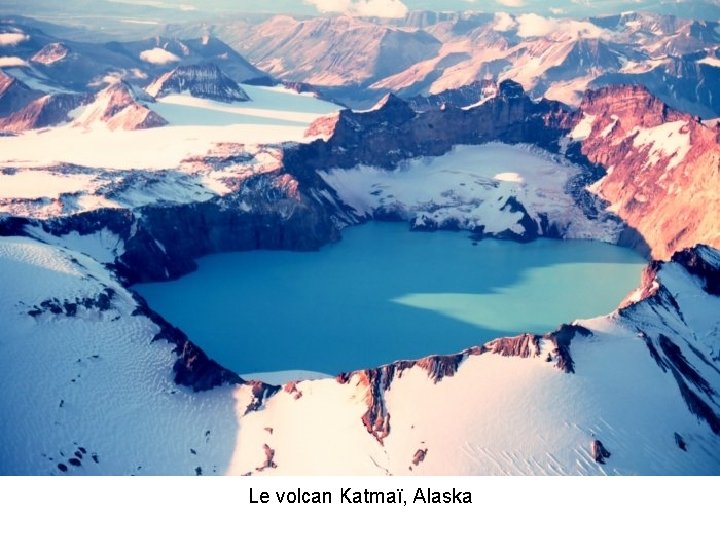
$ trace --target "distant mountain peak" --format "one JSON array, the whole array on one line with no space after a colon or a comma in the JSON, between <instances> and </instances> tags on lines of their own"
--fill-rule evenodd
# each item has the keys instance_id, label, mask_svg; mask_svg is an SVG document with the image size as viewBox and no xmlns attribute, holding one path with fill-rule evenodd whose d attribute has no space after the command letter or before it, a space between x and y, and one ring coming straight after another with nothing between
<instances>
[{"instance_id":1,"label":"distant mountain peak","mask_svg":"<svg viewBox=\"0 0 720 540\"><path fill-rule=\"evenodd\" d=\"M499 84L498 89L498 97L505 99L517 99L521 98L526 97L526 94L523 85L515 81L510 79L506 79Z\"/></svg>"},{"instance_id":2,"label":"distant mountain peak","mask_svg":"<svg viewBox=\"0 0 720 540\"><path fill-rule=\"evenodd\" d=\"M451 88L426 96L417 96L408 100L408 102L415 111L421 112L434 109L441 109L445 107L466 108L477 106L492 98L496 97L498 92L498 83L494 78L485 76L481 79L475 79L469 83L456 88Z\"/></svg>"},{"instance_id":3,"label":"distant mountain peak","mask_svg":"<svg viewBox=\"0 0 720 540\"><path fill-rule=\"evenodd\" d=\"M54 42L48 44L43 47L36 53L35 53L31 59L32 62L39 63L48 66L64 60L70 52L70 49L64 44L60 42Z\"/></svg>"},{"instance_id":4,"label":"distant mountain peak","mask_svg":"<svg viewBox=\"0 0 720 540\"><path fill-rule=\"evenodd\" d=\"M90 127L99 123L107 125L110 129L131 130L141 129L166 125L168 121L144 105L138 102L139 97L132 87L123 81L116 81L98 92L93 101L79 111L75 124Z\"/></svg>"},{"instance_id":5,"label":"distant mountain peak","mask_svg":"<svg viewBox=\"0 0 720 540\"><path fill-rule=\"evenodd\" d=\"M8 115L22 108L32 101L42 96L42 92L31 88L20 80L0 69L0 117Z\"/></svg>"},{"instance_id":6,"label":"distant mountain peak","mask_svg":"<svg viewBox=\"0 0 720 540\"><path fill-rule=\"evenodd\" d=\"M148 94L154 98L159 98L173 94L187 94L196 97L225 102L244 101L249 101L249 97L236 81L227 76L218 66L212 63L203 63L194 65L180 66L160 76L145 88Z\"/></svg>"},{"instance_id":7,"label":"distant mountain peak","mask_svg":"<svg viewBox=\"0 0 720 540\"><path fill-rule=\"evenodd\" d=\"M377 112L382 112L391 115L398 120L411 118L415 116L415 113L408 103L394 94L392 93L388 93L371 108L370 111Z\"/></svg>"}]
</instances>

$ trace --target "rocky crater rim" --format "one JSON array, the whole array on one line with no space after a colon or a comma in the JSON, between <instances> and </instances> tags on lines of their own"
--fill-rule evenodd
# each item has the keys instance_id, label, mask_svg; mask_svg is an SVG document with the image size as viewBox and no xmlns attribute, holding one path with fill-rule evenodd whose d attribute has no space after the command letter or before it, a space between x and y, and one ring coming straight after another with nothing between
<instances>
[{"instance_id":1,"label":"rocky crater rim","mask_svg":"<svg viewBox=\"0 0 720 540\"><path fill-rule=\"evenodd\" d=\"M459 144L480 145L487 142L521 143L530 142L558 154L560 139L566 137L578 115L556 102L530 100L517 82L505 81L500 84L497 97L472 110L444 110L416 113L402 100L390 94L374 109L364 113L341 110L327 140L283 146L282 169L272 174L261 173L245 180L258 208L247 217L238 218L238 213L249 201L236 193L181 205L148 206L135 209L103 209L47 220L11 217L0 218L0 235L37 235L38 230L55 237L72 233L91 234L107 228L124 242L124 251L109 263L125 286L141 282L174 279L195 269L194 258L213 253L265 249L315 250L330 242L339 241L342 228L379 217L359 218L338 199L317 204L318 192L329 188L315 171L334 167L347 168L366 163L392 170L400 160L422 155L439 156ZM176 346L175 381L199 391L226 383L243 383L241 378L210 359L180 331L152 311L152 319L158 323ZM388 160L373 153L377 140L388 141L393 151L408 128L416 135L410 148L382 153ZM614 90L634 101L647 99L649 92L634 84ZM591 178L603 173L580 153L567 152L565 157L586 167ZM556 347L557 362L564 371L572 372L572 361L564 358L564 342L561 338ZM607 96L612 90L587 91L586 101L594 102ZM439 147L427 147L433 133L446 133ZM448 134L437 127L459 120L460 129ZM389 140L382 133L388 126L397 128ZM485 120L482 132L470 120ZM414 125L430 120L439 122L438 126ZM349 146L359 150L354 156L343 150ZM505 119L500 123L490 121L499 116ZM539 133L542 140L527 140ZM562 326L557 335L566 336ZM358 133L363 142L353 140Z\"/></svg>"}]
</instances>

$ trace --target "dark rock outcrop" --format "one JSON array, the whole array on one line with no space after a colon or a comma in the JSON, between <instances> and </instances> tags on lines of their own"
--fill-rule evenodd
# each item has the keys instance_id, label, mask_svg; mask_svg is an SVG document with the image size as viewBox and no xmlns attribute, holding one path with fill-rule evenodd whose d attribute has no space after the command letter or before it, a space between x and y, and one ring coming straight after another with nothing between
<instances>
[{"instance_id":1,"label":"dark rock outcrop","mask_svg":"<svg viewBox=\"0 0 720 540\"><path fill-rule=\"evenodd\" d=\"M191 387L194 392L205 391L224 384L239 384L244 381L236 374L226 369L207 357L203 350L187 339L180 349L179 345L173 351L179 356L173 367L175 384ZM158 334L155 339L165 339L169 341L175 336L169 336L166 328L165 331Z\"/></svg>"},{"instance_id":2,"label":"dark rock outcrop","mask_svg":"<svg viewBox=\"0 0 720 540\"><path fill-rule=\"evenodd\" d=\"M366 402L369 407L361 419L369 434L382 444L384 438L390 434L390 414L386 407L384 396L394 380L401 377L404 370L417 366L427 371L429 377L436 383L446 377L455 375L460 364L469 356L480 352L480 348L474 347L454 355L433 355L414 361L402 361L367 370L356 372L360 379L359 385L367 388ZM341 374L336 377L337 383L346 384L351 380L351 374Z\"/></svg>"},{"instance_id":3,"label":"dark rock outcrop","mask_svg":"<svg viewBox=\"0 0 720 540\"><path fill-rule=\"evenodd\" d=\"M284 87L299 94L309 94L318 99L335 104L343 108L348 108L343 102L330 95L333 92L328 92L325 88L321 88L315 85L305 82L283 80L281 83ZM250 84L264 86L274 86L279 82L269 77L267 77L251 81L245 81L245 84Z\"/></svg>"},{"instance_id":4,"label":"dark rock outcrop","mask_svg":"<svg viewBox=\"0 0 720 540\"><path fill-rule=\"evenodd\" d=\"M268 445L264 443L263 448L265 456L262 466L256 468L256 472L261 472L269 468L277 468L277 465L274 460L275 450Z\"/></svg>"},{"instance_id":5,"label":"dark rock outcrop","mask_svg":"<svg viewBox=\"0 0 720 540\"><path fill-rule=\"evenodd\" d=\"M716 394L713 388L692 366L687 360L678 346L665 335L659 334L657 342L643 332L643 338L651 356L663 372L669 372L673 375L682 396L689 410L700 419L704 420L715 434L720 434L720 417L716 412L712 405L716 400Z\"/></svg>"},{"instance_id":6,"label":"dark rock outcrop","mask_svg":"<svg viewBox=\"0 0 720 540\"><path fill-rule=\"evenodd\" d=\"M682 265L689 273L704 281L704 290L710 294L716 296L720 296L720 259L717 254L717 251L709 249L707 246L699 245L692 249L686 249L675 253L672 257L672 261Z\"/></svg>"},{"instance_id":7,"label":"dark rock outcrop","mask_svg":"<svg viewBox=\"0 0 720 540\"><path fill-rule=\"evenodd\" d=\"M680 450L687 451L687 444L683 437L678 433L676 431L674 434L674 439L676 444Z\"/></svg>"},{"instance_id":8,"label":"dark rock outcrop","mask_svg":"<svg viewBox=\"0 0 720 540\"><path fill-rule=\"evenodd\" d=\"M224 384L240 384L244 382L238 375L224 368L212 360L179 329L169 323L149 307L144 299L133 292L134 299L138 305L132 315L146 317L159 327L158 333L154 337L152 341L165 340L174 345L173 353L178 357L173 367L175 383L190 388L196 392L206 391Z\"/></svg>"},{"instance_id":9,"label":"dark rock outcrop","mask_svg":"<svg viewBox=\"0 0 720 540\"><path fill-rule=\"evenodd\" d=\"M416 367L423 368L434 383L439 383L443 378L453 376L457 373L460 364L470 356L476 356L489 353L509 357L531 358L540 356L540 345L541 339L549 340L554 346L550 359L555 361L555 366L566 373L574 373L574 362L570 354L570 344L577 335L586 337L592 335L591 331L579 325L562 325L557 331L542 336L524 334L514 337L499 338L482 345L468 348L460 353L452 355L435 355L412 361L401 361L375 368L351 373L341 373L335 378L339 384L348 384L356 374L359 378L358 385L367 388L366 401L368 408L361 419L368 433L381 443L390 433L390 413L387 409L384 395L395 380L401 378L405 370Z\"/></svg>"},{"instance_id":10,"label":"dark rock outcrop","mask_svg":"<svg viewBox=\"0 0 720 540\"><path fill-rule=\"evenodd\" d=\"M300 399L303 395L301 391L298 390L296 381L292 381L285 384L283 388L284 391L294 396L294 399Z\"/></svg>"},{"instance_id":11,"label":"dark rock outcrop","mask_svg":"<svg viewBox=\"0 0 720 540\"><path fill-rule=\"evenodd\" d=\"M720 373L716 358L709 358L696 341L696 337L690 329L682 339L672 336L669 326L664 332L653 329L651 333L642 329L641 325L648 308L663 320L667 317L682 325L688 325L675 296L662 282L660 275L666 265L678 264L692 276L700 280L705 291L716 296L717 279L720 274L720 258L717 251L706 246L698 246L674 254L672 263L655 261L649 264L644 273L636 302L627 302L619 310L620 317L637 326L637 334L644 342L651 357L662 371L672 375L689 411L708 424L714 433L720 434L720 413L717 408L718 393L710 382L695 366L701 366L710 372Z\"/></svg>"},{"instance_id":12,"label":"dark rock outcrop","mask_svg":"<svg viewBox=\"0 0 720 540\"><path fill-rule=\"evenodd\" d=\"M244 414L260 410L266 401L281 390L282 387L278 385L270 385L261 381L251 381L250 383L252 387L252 399L246 409Z\"/></svg>"},{"instance_id":13,"label":"dark rock outcrop","mask_svg":"<svg viewBox=\"0 0 720 540\"><path fill-rule=\"evenodd\" d=\"M76 316L80 307L88 310L93 309L101 312L109 310L112 306L112 299L116 296L116 292L113 288L106 287L103 291L92 297L78 298L61 300L54 298L45 300L34 306L27 312L29 316L36 318L47 312L58 315L63 314L68 317L72 317Z\"/></svg>"},{"instance_id":14,"label":"dark rock outcrop","mask_svg":"<svg viewBox=\"0 0 720 540\"><path fill-rule=\"evenodd\" d=\"M592 335L591 331L582 326L574 324L571 325L563 324L559 329L545 336L548 339L554 344L554 348L551 354L555 357L556 361L555 366L566 373L575 373L575 368L574 362L570 353L570 345L573 339L578 335L586 337Z\"/></svg>"},{"instance_id":15,"label":"dark rock outcrop","mask_svg":"<svg viewBox=\"0 0 720 540\"><path fill-rule=\"evenodd\" d=\"M428 450L427 448L422 449L422 448L416 451L412 459L412 463L414 466L418 466L419 464L423 462L427 454Z\"/></svg>"},{"instance_id":16,"label":"dark rock outcrop","mask_svg":"<svg viewBox=\"0 0 720 540\"><path fill-rule=\"evenodd\" d=\"M593 438L590 448L592 457L597 463L602 465L606 464L606 460L611 456L611 453L607 450L603 444L599 439Z\"/></svg>"},{"instance_id":17,"label":"dark rock outcrop","mask_svg":"<svg viewBox=\"0 0 720 540\"><path fill-rule=\"evenodd\" d=\"M528 358L540 355L540 336L525 333L515 337L504 337L493 340L485 344L480 347L480 353L488 353L497 354L506 357L513 357Z\"/></svg>"}]
</instances>

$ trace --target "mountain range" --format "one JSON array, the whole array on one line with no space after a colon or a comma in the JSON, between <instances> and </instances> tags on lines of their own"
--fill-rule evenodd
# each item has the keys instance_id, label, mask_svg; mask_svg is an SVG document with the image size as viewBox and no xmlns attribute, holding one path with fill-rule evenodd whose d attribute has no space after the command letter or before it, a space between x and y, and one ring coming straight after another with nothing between
<instances>
[{"instance_id":1,"label":"mountain range","mask_svg":"<svg viewBox=\"0 0 720 540\"><path fill-rule=\"evenodd\" d=\"M619 15L572 20L530 14L440 13L411 13L403 20L359 19L345 16L298 18L279 14L261 23L240 20L213 24L209 28L259 67L281 79L306 81L320 87L329 95L352 106L367 106L390 90L402 97L437 93L473 82L487 75L519 81L533 96L559 100L571 105L578 105L585 89L613 83L642 84L672 106L703 117L720 116L720 104L711 90L718 84L720 71L718 23L643 12L626 12ZM187 28L172 28L179 35L196 32L198 28L192 25Z\"/></svg>"},{"instance_id":2,"label":"mountain range","mask_svg":"<svg viewBox=\"0 0 720 540\"><path fill-rule=\"evenodd\" d=\"M720 470L720 236L717 225L720 172L720 129L714 88L720 68L718 23L632 12L580 20L504 14L416 14L390 22L375 18L274 16L253 25L242 19L166 28L165 37L95 43L59 39L22 21L2 17L0 85L0 349L4 372L0 382L0 474L718 474ZM648 259L638 284L612 312L564 324L551 332L503 337L458 351L317 378L287 381L249 380L221 365L133 290L133 284L176 279L196 269L198 257L228 251L281 250L312 251L342 239L345 229L373 220L399 221L421 234L438 229L463 230L476 242L488 237L527 244L540 237L602 241L635 249ZM484 174L483 163L494 159L517 173Z\"/></svg>"}]
</instances>

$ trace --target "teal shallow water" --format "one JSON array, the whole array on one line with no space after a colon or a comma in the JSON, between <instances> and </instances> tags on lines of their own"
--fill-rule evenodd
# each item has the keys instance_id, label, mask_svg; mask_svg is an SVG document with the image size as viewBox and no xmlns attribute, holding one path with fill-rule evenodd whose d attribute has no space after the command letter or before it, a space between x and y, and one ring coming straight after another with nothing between
<instances>
[{"instance_id":1,"label":"teal shallow water","mask_svg":"<svg viewBox=\"0 0 720 540\"><path fill-rule=\"evenodd\" d=\"M332 374L435 353L450 353L499 337L523 332L544 333L567 321L607 314L639 281L644 259L627 249L595 242L540 239L529 244L485 239L474 246L465 232L410 232L405 224L371 223L346 230L342 242L311 253L262 251L219 254L200 258L198 270L174 282L137 285L136 290L166 319L183 330L213 358L239 374L291 370L308 370Z\"/></svg>"}]
</instances>

